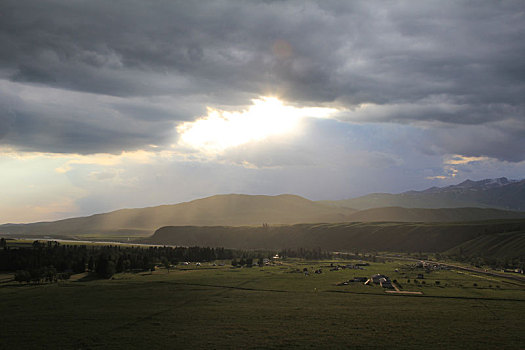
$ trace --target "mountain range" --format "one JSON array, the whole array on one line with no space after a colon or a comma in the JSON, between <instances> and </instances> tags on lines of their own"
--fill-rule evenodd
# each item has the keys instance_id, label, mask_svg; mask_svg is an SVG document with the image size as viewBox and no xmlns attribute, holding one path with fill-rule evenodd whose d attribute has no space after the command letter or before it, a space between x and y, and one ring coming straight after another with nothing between
<instances>
[{"instance_id":1,"label":"mountain range","mask_svg":"<svg viewBox=\"0 0 525 350\"><path fill-rule=\"evenodd\" d=\"M492 180L472 181L468 180L457 185L440 188L435 187L422 191L411 191L399 194L375 194L342 201L313 201L294 195L281 195L275 196L230 194L214 196L183 203L144 208L126 209L84 217L73 218L50 222L43 222L24 224L8 224L0 225L0 234L62 237L81 236L113 237L146 236L153 234L158 228L166 226L260 226L265 223L273 225L286 225L306 223L376 222L380 221L401 222L455 222L500 219L518 219L525 217L525 196L525 180L518 181L501 178Z\"/></svg>"},{"instance_id":2,"label":"mountain range","mask_svg":"<svg viewBox=\"0 0 525 350\"><path fill-rule=\"evenodd\" d=\"M305 222L339 222L346 221L351 213L357 212L352 209L331 207L320 204L295 195L282 195L274 196L229 194L231 195L219 195L178 204L135 209L124 209L102 214L98 214L87 217L74 218L50 222L45 222L26 224L12 224L0 225L0 233L46 235L111 235L115 236L150 235L160 227L170 225L196 225L201 226L224 225L231 226L273 224L289 224Z\"/></svg>"},{"instance_id":3,"label":"mountain range","mask_svg":"<svg viewBox=\"0 0 525 350\"><path fill-rule=\"evenodd\" d=\"M477 181L467 180L459 184L445 187L434 187L421 191L410 191L398 194L380 193L375 193L351 199L335 201L322 201L321 203L337 207L346 207L360 210L373 208L386 207L423 208L458 208L465 207L494 208L506 210L525 211L525 179L521 180L511 180L504 177L495 179L488 179Z\"/></svg>"}]
</instances>

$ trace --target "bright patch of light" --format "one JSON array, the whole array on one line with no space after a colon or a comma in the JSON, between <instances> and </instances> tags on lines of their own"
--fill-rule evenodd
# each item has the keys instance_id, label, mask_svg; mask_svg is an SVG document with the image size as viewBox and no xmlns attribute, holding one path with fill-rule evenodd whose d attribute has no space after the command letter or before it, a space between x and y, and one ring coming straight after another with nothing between
<instances>
[{"instance_id":1,"label":"bright patch of light","mask_svg":"<svg viewBox=\"0 0 525 350\"><path fill-rule=\"evenodd\" d=\"M186 122L178 126L177 130L180 136L179 145L192 147L205 152L217 152L249 142L259 141L271 136L288 134L294 131L298 126L300 120L305 117L326 118L337 111L332 108L311 107L299 108L283 104L283 102L275 98L264 97L259 99L252 100L253 104L246 110L235 112L230 112L208 107L206 115L193 122Z\"/></svg>"},{"instance_id":2,"label":"bright patch of light","mask_svg":"<svg viewBox=\"0 0 525 350\"><path fill-rule=\"evenodd\" d=\"M453 156L445 161L445 164L456 165L468 164L474 162L486 161L490 159L487 157L470 157L459 155L453 155Z\"/></svg>"}]
</instances>

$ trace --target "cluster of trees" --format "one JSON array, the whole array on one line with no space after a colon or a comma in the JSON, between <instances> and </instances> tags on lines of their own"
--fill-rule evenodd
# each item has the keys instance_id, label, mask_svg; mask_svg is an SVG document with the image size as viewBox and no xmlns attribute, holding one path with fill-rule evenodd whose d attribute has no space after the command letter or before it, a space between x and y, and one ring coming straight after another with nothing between
<instances>
[{"instance_id":1,"label":"cluster of trees","mask_svg":"<svg viewBox=\"0 0 525 350\"><path fill-rule=\"evenodd\" d=\"M329 252L321 250L321 248L308 249L306 248L299 248L295 249L287 248L280 251L279 254L284 259L288 257L293 258L301 258L310 260L331 259L333 256L333 254Z\"/></svg>"},{"instance_id":2,"label":"cluster of trees","mask_svg":"<svg viewBox=\"0 0 525 350\"><path fill-rule=\"evenodd\" d=\"M49 242L43 243L35 240L30 248L13 248L6 245L0 251L0 270L5 271L9 271L24 270L30 272L35 280L37 275L43 275L44 268L48 267L52 267L58 272L64 272L68 271L74 273L83 272L90 254L85 246L62 246L57 242Z\"/></svg>"},{"instance_id":3,"label":"cluster of trees","mask_svg":"<svg viewBox=\"0 0 525 350\"><path fill-rule=\"evenodd\" d=\"M67 279L70 274L88 271L94 272L104 278L109 278L114 274L120 272L152 269L156 264L175 265L182 261L195 262L202 261L229 260L245 253L222 248L194 247L134 247L110 246L62 245L54 241L43 242L35 241L31 247L11 247L4 245L0 252L0 271L16 271L15 280L22 282L55 282L60 279Z\"/></svg>"},{"instance_id":4,"label":"cluster of trees","mask_svg":"<svg viewBox=\"0 0 525 350\"><path fill-rule=\"evenodd\" d=\"M231 262L232 266L237 267L245 266L248 267L252 267L253 265L253 258L247 258L241 257L238 261L235 257ZM262 266L263 257L258 260L260 261L259 265Z\"/></svg>"},{"instance_id":5,"label":"cluster of trees","mask_svg":"<svg viewBox=\"0 0 525 350\"><path fill-rule=\"evenodd\" d=\"M70 278L70 273L58 273L56 269L52 266L47 267L43 267L35 269L27 270L17 270L15 273L15 280L21 283L23 282L30 283L28 282L39 283L46 282L51 283L56 282L59 280L66 280Z\"/></svg>"}]
</instances>

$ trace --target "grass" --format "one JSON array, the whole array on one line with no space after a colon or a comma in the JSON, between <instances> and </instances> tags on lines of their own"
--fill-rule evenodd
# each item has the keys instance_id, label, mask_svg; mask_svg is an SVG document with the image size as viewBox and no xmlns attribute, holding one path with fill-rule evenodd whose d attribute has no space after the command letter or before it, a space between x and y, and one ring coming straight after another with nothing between
<instances>
[{"instance_id":1,"label":"grass","mask_svg":"<svg viewBox=\"0 0 525 350\"><path fill-rule=\"evenodd\" d=\"M507 283L498 278L493 281L481 276L450 271L436 271L425 275L425 285L413 285L413 278L422 270L415 270L406 262L373 263L365 270L351 270L329 271L330 262L291 260L280 266L234 269L228 266L221 267L204 264L199 268L194 265L177 267L168 273L163 269L152 273L118 274L111 280L73 281L49 285L18 285L13 282L0 284L0 321L2 325L0 348L52 349L230 348L266 349L271 348L391 348L415 349L450 348L483 348L516 349L523 348L524 336L525 287L517 283ZM421 296L388 295L382 288L355 283L343 287L335 284L356 276L369 276L374 273L385 273L402 284L404 290L423 291ZM305 267L312 269L323 268L323 273L307 275L290 272Z\"/></svg>"}]
</instances>

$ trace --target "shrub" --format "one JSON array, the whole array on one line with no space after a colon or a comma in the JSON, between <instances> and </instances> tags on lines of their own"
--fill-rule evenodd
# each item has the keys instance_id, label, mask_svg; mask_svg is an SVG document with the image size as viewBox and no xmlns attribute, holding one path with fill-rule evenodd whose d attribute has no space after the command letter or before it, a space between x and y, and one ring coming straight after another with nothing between
<instances>
[{"instance_id":1,"label":"shrub","mask_svg":"<svg viewBox=\"0 0 525 350\"><path fill-rule=\"evenodd\" d=\"M59 273L57 276L58 279L61 280L69 280L71 275L69 274L71 273Z\"/></svg>"},{"instance_id":2,"label":"shrub","mask_svg":"<svg viewBox=\"0 0 525 350\"><path fill-rule=\"evenodd\" d=\"M20 282L18 283L26 282L26 283L30 282L31 278L31 276L29 272L25 270L19 270L15 272L15 281Z\"/></svg>"}]
</instances>

